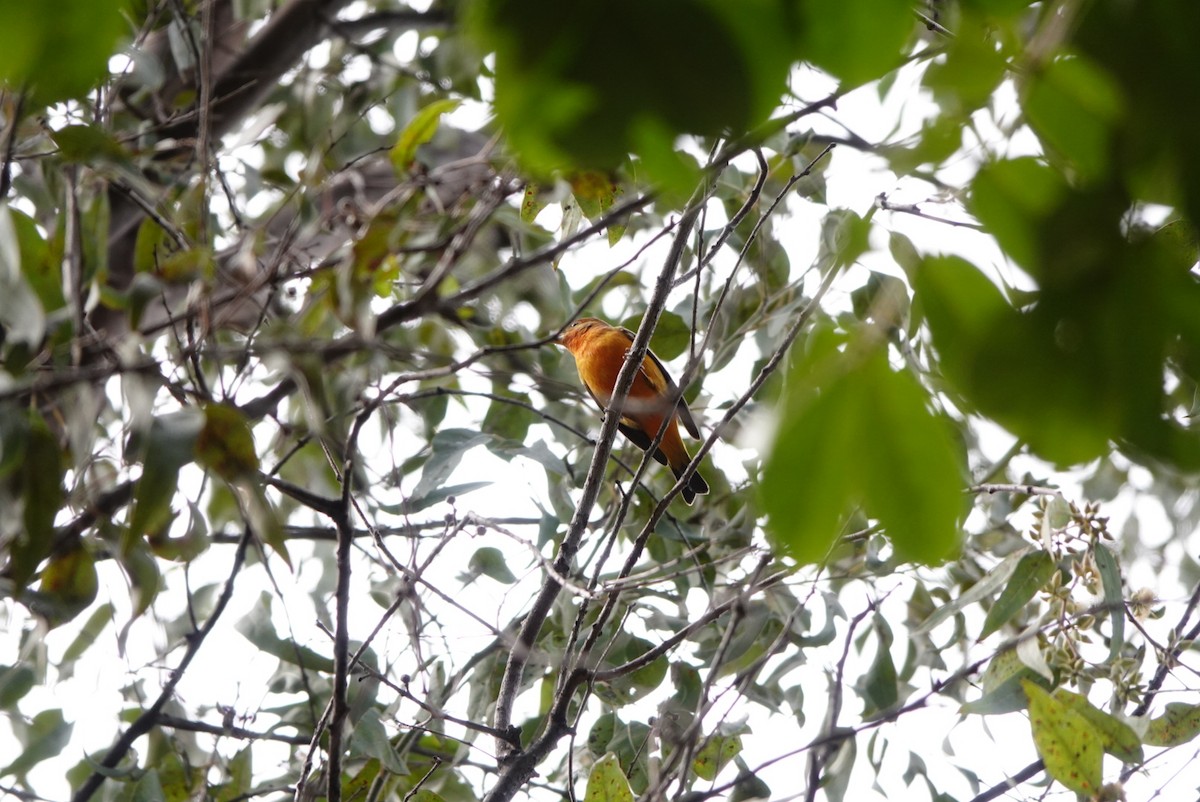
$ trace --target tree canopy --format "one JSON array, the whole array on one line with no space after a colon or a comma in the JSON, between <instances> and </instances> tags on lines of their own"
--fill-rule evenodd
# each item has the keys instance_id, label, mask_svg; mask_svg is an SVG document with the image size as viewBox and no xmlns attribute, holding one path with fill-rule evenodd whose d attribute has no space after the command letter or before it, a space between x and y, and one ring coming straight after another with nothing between
<instances>
[{"instance_id":1,"label":"tree canopy","mask_svg":"<svg viewBox=\"0 0 1200 802\"><path fill-rule=\"evenodd\" d=\"M53 7L0 0L0 643L0 791L28 800L471 799L1029 799L1066 790L1087 799L1170 797L1189 787L1200 715L1191 647L1200 630L1200 567L1193 555L1200 514L1200 296L1196 228L1200 221L1200 8L1189 2L974 0L610 0L605 4L502 0L62 0ZM619 409L648 350L666 365L701 425L688 447L712 491L688 507L672 474L619 435L620 414L600 414L555 336L579 316L600 317L635 333L611 406Z\"/></svg>"}]
</instances>

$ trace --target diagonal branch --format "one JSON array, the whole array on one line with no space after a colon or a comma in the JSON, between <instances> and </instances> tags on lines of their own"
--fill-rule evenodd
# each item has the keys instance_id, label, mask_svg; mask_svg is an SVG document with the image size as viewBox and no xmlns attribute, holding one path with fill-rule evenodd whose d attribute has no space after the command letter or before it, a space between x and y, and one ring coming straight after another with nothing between
<instances>
[{"instance_id":1,"label":"diagonal branch","mask_svg":"<svg viewBox=\"0 0 1200 802\"><path fill-rule=\"evenodd\" d=\"M252 531L247 527L236 551L230 575L212 613L201 629L191 634L187 639L187 647L177 667L171 672L158 697L153 704L142 713L110 749L97 768L79 788L72 798L72 802L88 802L104 781L112 769L116 768L138 738L147 733L159 721L159 717L190 664L225 609L233 593L234 581L242 568L247 548L252 538Z\"/></svg>"},{"instance_id":2,"label":"diagonal branch","mask_svg":"<svg viewBox=\"0 0 1200 802\"><path fill-rule=\"evenodd\" d=\"M569 575L574 558L582 542L591 510L599 491L620 419L620 413L634 378L648 349L649 340L663 308L690 233L699 215L701 203L693 203L681 218L672 247L657 281L641 324L618 376L583 488L583 493L554 562L555 573L548 576L525 621L511 652L502 680L496 708L495 728L505 733L512 728L512 708L522 680L529 654L562 586L554 576ZM566 725L564 719L549 721L541 736L526 751L516 751L506 742L497 743L503 769L500 778L487 798L491 802L508 802L534 774L537 766L561 736Z\"/></svg>"}]
</instances>

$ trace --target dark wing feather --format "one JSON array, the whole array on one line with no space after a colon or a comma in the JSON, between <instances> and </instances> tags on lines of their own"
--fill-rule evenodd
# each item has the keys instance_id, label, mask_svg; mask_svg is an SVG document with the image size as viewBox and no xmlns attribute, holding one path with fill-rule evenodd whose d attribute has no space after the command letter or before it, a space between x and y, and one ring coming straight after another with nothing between
<instances>
[{"instance_id":1,"label":"dark wing feather","mask_svg":"<svg viewBox=\"0 0 1200 802\"><path fill-rule=\"evenodd\" d=\"M700 432L698 426L678 387L669 373L654 352L648 349L647 354L654 363L665 380L666 386L663 390L664 394L668 397L678 398L677 409L677 414L685 429L693 438L700 439ZM618 329L625 335L632 345L635 336L633 332L624 328ZM642 370L643 375L653 384L651 377Z\"/></svg>"},{"instance_id":2,"label":"dark wing feather","mask_svg":"<svg viewBox=\"0 0 1200 802\"><path fill-rule=\"evenodd\" d=\"M623 417L618 424L618 428L627 439L644 451L648 449L652 443L652 437L634 425L632 421L626 423L628 419ZM661 449L656 449L653 455L655 460L664 465L668 464L667 458ZM585 383L585 388L601 410L607 414L607 409Z\"/></svg>"}]
</instances>

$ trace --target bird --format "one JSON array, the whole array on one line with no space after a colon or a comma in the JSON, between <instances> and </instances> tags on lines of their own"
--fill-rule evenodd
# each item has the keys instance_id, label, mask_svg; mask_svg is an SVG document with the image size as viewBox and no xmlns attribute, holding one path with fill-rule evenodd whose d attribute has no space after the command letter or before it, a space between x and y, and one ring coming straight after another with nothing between
<instances>
[{"instance_id":1,"label":"bird","mask_svg":"<svg viewBox=\"0 0 1200 802\"><path fill-rule=\"evenodd\" d=\"M652 455L659 463L669 466L677 479L681 477L691 458L680 436L678 423L681 422L692 438L700 438L699 429L678 388L658 358L648 350L634 379L623 408L618 428L630 441L643 450L649 450L665 419L669 418L663 439ZM573 356L582 382L601 410L606 412L621 368L634 339L634 333L624 328L613 326L597 318L585 317L571 322L556 338L556 342L566 348ZM698 472L693 472L681 494L689 506L697 495L710 492L708 484Z\"/></svg>"}]
</instances>

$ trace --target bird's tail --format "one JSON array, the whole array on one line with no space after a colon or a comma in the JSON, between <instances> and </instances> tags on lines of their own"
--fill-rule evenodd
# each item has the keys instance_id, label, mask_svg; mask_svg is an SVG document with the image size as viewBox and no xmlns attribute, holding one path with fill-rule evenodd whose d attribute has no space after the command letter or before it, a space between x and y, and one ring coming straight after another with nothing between
<instances>
[{"instance_id":1,"label":"bird's tail","mask_svg":"<svg viewBox=\"0 0 1200 802\"><path fill-rule=\"evenodd\" d=\"M686 503L690 505L693 504L696 495L706 494L710 491L707 483L697 471L692 473L687 483L682 490L682 495ZM681 478L686 467L687 463L677 467L672 465L672 470L677 480Z\"/></svg>"}]
</instances>

